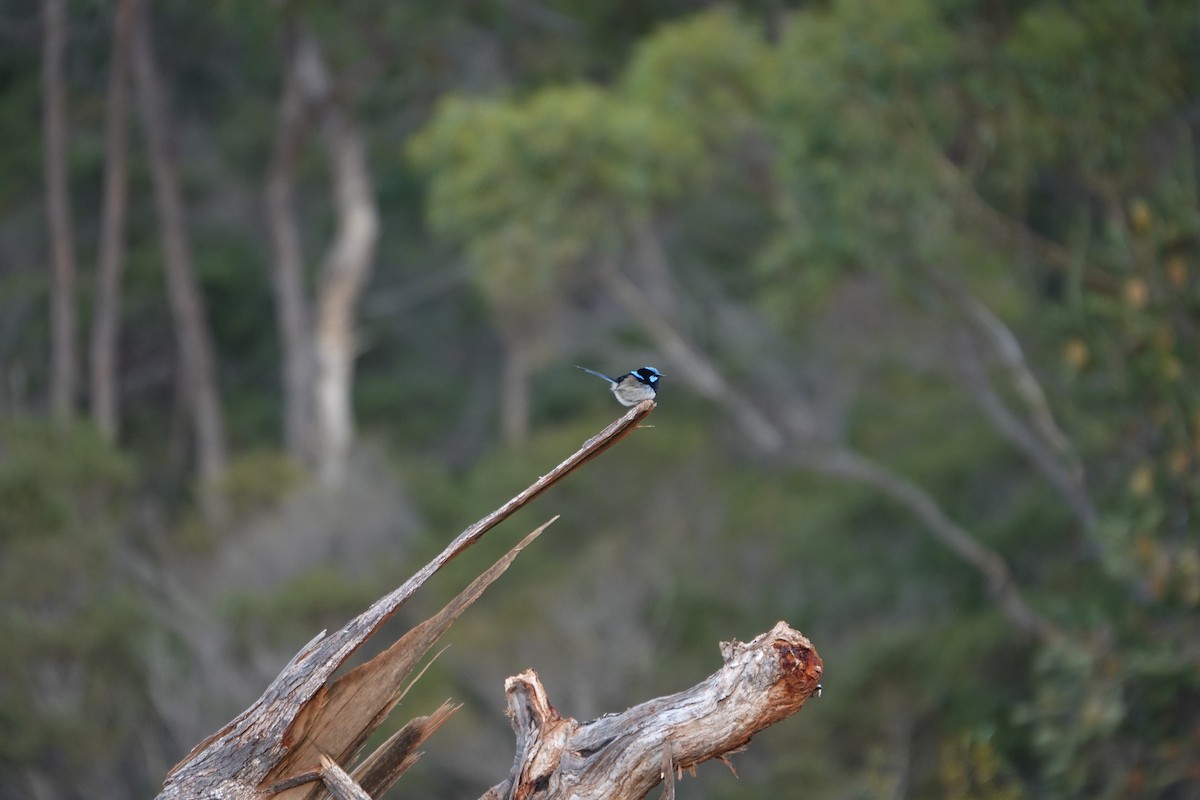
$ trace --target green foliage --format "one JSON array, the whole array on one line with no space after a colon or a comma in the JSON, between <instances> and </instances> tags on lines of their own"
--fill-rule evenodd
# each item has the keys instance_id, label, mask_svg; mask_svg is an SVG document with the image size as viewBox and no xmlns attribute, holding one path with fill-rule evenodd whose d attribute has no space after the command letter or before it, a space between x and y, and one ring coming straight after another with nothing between
<instances>
[{"instance_id":1,"label":"green foliage","mask_svg":"<svg viewBox=\"0 0 1200 800\"><path fill-rule=\"evenodd\" d=\"M306 479L305 471L284 452L272 450L261 450L242 453L232 460L226 470L218 479L214 488L229 505L229 511L235 519L245 520L276 508L283 498Z\"/></svg>"},{"instance_id":2,"label":"green foliage","mask_svg":"<svg viewBox=\"0 0 1200 800\"><path fill-rule=\"evenodd\" d=\"M114 560L123 548L121 528L134 474L130 461L106 445L93 429L81 426L63 433L45 424L4 422L0 427L0 636L0 717L11 723L0 726L0 768L20 769L31 764L63 763L80 772L99 760L115 758L151 721L144 693L145 670L140 652L150 627L145 597L121 585L113 570ZM102 721L104 734L100 736L96 722Z\"/></svg>"},{"instance_id":3,"label":"green foliage","mask_svg":"<svg viewBox=\"0 0 1200 800\"><path fill-rule=\"evenodd\" d=\"M967 733L948 739L942 746L939 769L942 790L945 796L973 800L1020 800L1027 796L1012 773L1011 767L1006 767L995 747L988 737Z\"/></svg>"},{"instance_id":4,"label":"green foliage","mask_svg":"<svg viewBox=\"0 0 1200 800\"><path fill-rule=\"evenodd\" d=\"M7 215L19 204L21 195L29 192L38 179L42 161L41 156L42 151L38 128L40 83L37 62L28 53L23 60L19 49L5 48L0 67L0 100L7 113L0 115L0 138L8 144L0 154L0 207Z\"/></svg>"},{"instance_id":5,"label":"green foliage","mask_svg":"<svg viewBox=\"0 0 1200 800\"><path fill-rule=\"evenodd\" d=\"M995 103L1001 123L996 132L1003 149L1021 153L1028 163L1069 160L1089 171L1115 168L1123 172L1150 122L1165 112L1178 97L1173 85L1178 79L1177 53L1171 45L1178 35L1181 18L1176 10L1165 13L1137 0L1100 0L1065 4L1039 4L1022 14L998 57L1014 79L1010 85L1002 79L991 84L999 90L987 99Z\"/></svg>"},{"instance_id":6,"label":"green foliage","mask_svg":"<svg viewBox=\"0 0 1200 800\"><path fill-rule=\"evenodd\" d=\"M730 137L760 127L769 87L777 84L780 76L773 52L750 22L722 6L664 27L639 45L625 71L620 88L625 95L651 108L686 121L708 142L714 145L727 144Z\"/></svg>"},{"instance_id":7,"label":"green foliage","mask_svg":"<svg viewBox=\"0 0 1200 800\"><path fill-rule=\"evenodd\" d=\"M1031 700L1019 709L1017 719L1031 727L1033 745L1045 761L1044 769L1055 795L1060 797L1101 796L1116 788L1109 783L1114 777L1091 745L1110 737L1117 729L1128 712L1122 697L1119 671L1087 651L1056 648L1044 650L1038 660L1037 692Z\"/></svg>"},{"instance_id":8,"label":"green foliage","mask_svg":"<svg viewBox=\"0 0 1200 800\"><path fill-rule=\"evenodd\" d=\"M1187 796L1195 782L1200 694L1194 643L1200 603L1200 381L1200 217L1194 111L1200 96L1200 21L1192 0L893 0L837 0L700 9L694 3L540 3L290 5L325 44L346 102L367 133L383 221L378 272L365 300L356 400L362 438L388 443L427 531L402 555L411 565L569 453L616 410L597 384L576 388L557 365L536 367L535 429L520 449L492 447L496 339L542 313L577 320L579 307L605 305L587 271L628 256L631 226L652 220L679 284L684 316L712 358L770 406L769 352L733 355L717 284L781 339L779 368L813 387L855 447L912 480L1010 564L1025 596L1072 635L1063 647L1036 646L1013 633L978 577L879 494L761 460L720 415L669 378L654 424L583 470L464 558L416 601L435 607L529 527L564 514L463 623L468 648L453 648L426 680L456 697L495 691L501 676L528 664L568 672L549 683L569 714L573 681L588 683L598 711L682 687L714 665L713 640L752 635L782 617L809 633L827 660L826 697L756 742L736 790L714 780L704 796L778 797L791 784L826 795L990 798ZM230 544L188 516L175 355L144 157L135 131L122 344L122 453L83 428L61 435L42 425L0 421L0 795L22 769L135 771L133 729L154 725L139 631L154 627L139 589L122 586L130 535L163 514L206 552ZM237 523L268 515L303 476L279 452L278 352L259 203L279 91L280 9L221 3L155 5L156 39L177 122L195 256L211 318L235 460L219 484ZM0 411L29 413L44 392L49 334L42 203L36 3L6 12L0 68L0 257ZM942 369L951 340L923 276L931 268L952 274L1009 323L1079 454L1101 524L1087 532ZM110 3L72 7L72 177L86 307L101 181L103 98ZM321 567L266 595L248 592L217 598L243 656L265 643L287 646L362 609L379 587ZM906 305L895 327L851 319L824 333L832 302L881 276ZM310 260L330 228L325 175L316 138L301 158L297 201ZM654 340L607 321L563 346L648 355ZM1008 404L1021 407L998 368L986 365ZM480 729L495 721L494 702L471 710ZM430 795L464 792L429 779ZM463 250L471 297L456 266Z\"/></svg>"},{"instance_id":9,"label":"green foliage","mask_svg":"<svg viewBox=\"0 0 1200 800\"><path fill-rule=\"evenodd\" d=\"M310 477L286 452L264 449L237 454L211 485L195 485L192 489L195 505L183 514L172 544L181 551L195 553L208 553L218 547L223 534L239 530L278 509L283 500ZM198 494L209 492L220 501L224 517L216 528L201 513Z\"/></svg>"},{"instance_id":10,"label":"green foliage","mask_svg":"<svg viewBox=\"0 0 1200 800\"><path fill-rule=\"evenodd\" d=\"M1200 554L1189 518L1197 512L1200 414L1200 381L1183 365L1198 363L1200 350L1191 331L1200 315L1200 286L1194 277L1195 238L1200 232L1200 212L1195 207L1134 199L1128 204L1128 219L1114 222L1094 249L1092 283L1078 286L1065 313L1055 319L1063 342L1062 356L1075 400L1086 417L1103 423L1090 444L1109 455L1109 470L1102 479L1111 499L1102 532L1106 566L1115 577L1128 582L1174 613L1192 613L1200 604Z\"/></svg>"},{"instance_id":11,"label":"green foliage","mask_svg":"<svg viewBox=\"0 0 1200 800\"><path fill-rule=\"evenodd\" d=\"M783 187L774 204L778 227L758 256L757 266L772 287L786 285L792 297L819 299L846 269L868 269L899 277L931 262L936 264L958 254L958 243L950 227L944 189L938 178L941 149L956 117L951 78L961 48L935 4L924 0L905 0L890 4L887 14L880 14L876 4L859 0L840 0L827 7L795 14L789 21L778 47L777 70L790 78L775 82L769 100L769 129L778 152L777 170ZM785 318L787 308L772 309ZM768 299L779 302L773 289Z\"/></svg>"},{"instance_id":12,"label":"green foliage","mask_svg":"<svg viewBox=\"0 0 1200 800\"><path fill-rule=\"evenodd\" d=\"M235 594L226 599L224 613L232 637L239 652L262 648L264 644L287 643L311 637L312 631L343 624L346 619L360 612L378 597L378 587L371 582L352 578L330 568L316 568L294 578L274 592Z\"/></svg>"},{"instance_id":13,"label":"green foliage","mask_svg":"<svg viewBox=\"0 0 1200 800\"><path fill-rule=\"evenodd\" d=\"M700 146L692 132L673 118L591 86L580 86L539 91L521 102L451 98L441 103L428 126L410 143L413 161L430 174L429 217L436 230L466 243L476 285L502 320L518 319L529 310L551 301L587 254L610 252L624 240L629 222L646 217L659 204L679 197L695 178Z\"/></svg>"},{"instance_id":14,"label":"green foliage","mask_svg":"<svg viewBox=\"0 0 1200 800\"><path fill-rule=\"evenodd\" d=\"M129 489L133 473L131 464L105 444L92 428L80 426L64 434L42 423L22 422L0 423L0 545L58 537L88 537L93 516L103 518L118 512Z\"/></svg>"}]
</instances>

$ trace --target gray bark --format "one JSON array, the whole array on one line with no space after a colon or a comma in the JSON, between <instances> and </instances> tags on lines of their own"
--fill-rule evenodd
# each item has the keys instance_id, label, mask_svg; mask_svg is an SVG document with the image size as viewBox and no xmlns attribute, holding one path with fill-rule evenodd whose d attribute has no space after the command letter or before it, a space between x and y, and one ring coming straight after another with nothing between
<instances>
[{"instance_id":1,"label":"gray bark","mask_svg":"<svg viewBox=\"0 0 1200 800\"><path fill-rule=\"evenodd\" d=\"M302 242L294 204L296 164L311 124L301 85L305 63L294 24L289 26L286 32L286 56L274 144L265 193L266 214L272 249L272 275L275 291L276 315L283 361L284 440L294 460L311 467L315 466L317 430L314 386L316 369L310 306L305 284Z\"/></svg>"},{"instance_id":2,"label":"gray bark","mask_svg":"<svg viewBox=\"0 0 1200 800\"><path fill-rule=\"evenodd\" d=\"M125 262L125 224L128 190L128 109L130 42L132 31L134 7L133 0L119 0L114 17L108 90L106 99L104 189L90 355L91 411L94 423L108 441L115 442L119 433L119 402L118 355L121 308L121 285Z\"/></svg>"},{"instance_id":3,"label":"gray bark","mask_svg":"<svg viewBox=\"0 0 1200 800\"><path fill-rule=\"evenodd\" d=\"M57 424L66 425L73 419L79 369L76 338L76 266L69 190L65 58L68 30L66 0L42 0L43 46L42 59L42 99L45 187L51 263L50 313L51 321L51 366L49 390L51 412Z\"/></svg>"},{"instance_id":4,"label":"gray bark","mask_svg":"<svg viewBox=\"0 0 1200 800\"><path fill-rule=\"evenodd\" d=\"M227 459L223 416L215 371L215 362L205 307L192 264L184 203L172 146L167 105L153 53L150 16L147 8L139 7L133 37L132 67L139 112L149 153L150 169L161 236L167 289L194 435L198 472L204 481L210 481L223 471Z\"/></svg>"}]
</instances>

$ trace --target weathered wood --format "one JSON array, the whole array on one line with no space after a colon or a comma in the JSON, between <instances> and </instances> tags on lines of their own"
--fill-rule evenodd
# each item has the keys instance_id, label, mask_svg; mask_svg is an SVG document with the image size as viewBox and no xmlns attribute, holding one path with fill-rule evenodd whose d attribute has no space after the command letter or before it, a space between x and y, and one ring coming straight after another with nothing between
<instances>
[{"instance_id":1,"label":"weathered wood","mask_svg":"<svg viewBox=\"0 0 1200 800\"><path fill-rule=\"evenodd\" d=\"M415 762L422 753L416 749L462 706L446 703L431 715L414 718L354 769L353 778L371 797L382 797Z\"/></svg>"},{"instance_id":2,"label":"weathered wood","mask_svg":"<svg viewBox=\"0 0 1200 800\"><path fill-rule=\"evenodd\" d=\"M379 727L404 694L402 685L419 662L457 619L511 564L518 554L555 521L557 516L527 536L436 614L408 631L383 652L340 677L322 690L297 716L293 729L298 732L288 746L288 752L264 780L274 782L292 773L309 769L323 753L332 756L338 763L349 764L366 741ZM306 795L302 789L280 794L280 800L299 800Z\"/></svg>"},{"instance_id":3,"label":"weathered wood","mask_svg":"<svg viewBox=\"0 0 1200 800\"><path fill-rule=\"evenodd\" d=\"M322 769L322 781L336 800L372 800L370 796L332 759L323 754L320 758Z\"/></svg>"},{"instance_id":4,"label":"weathered wood","mask_svg":"<svg viewBox=\"0 0 1200 800\"><path fill-rule=\"evenodd\" d=\"M457 709L446 703L431 716L413 720L352 770L348 767L372 731L376 730L404 693L401 684L448 627L546 526L533 532L430 619L416 626L378 656L331 682L332 674L433 574L495 526L560 480L631 432L656 406L649 400L634 408L521 493L467 529L414 576L331 636L319 635L297 654L255 704L199 746L169 773L159 800L191 798L318 800L380 797L419 756L416 748ZM723 643L724 667L694 688L586 723L559 716L532 670L506 681L509 713L517 736L517 755L509 779L484 795L485 800L558 798L640 798L665 779L664 797L673 798L676 776L702 762L742 749L756 732L798 711L817 687L824 665L808 640L782 622L750 643Z\"/></svg>"},{"instance_id":5,"label":"weathered wood","mask_svg":"<svg viewBox=\"0 0 1200 800\"><path fill-rule=\"evenodd\" d=\"M743 748L755 733L797 712L819 686L824 664L808 639L781 621L775 627L746 644L734 641L721 644L724 666L706 680L683 692L643 703L628 710L583 723L559 715L532 669L506 680L508 711L517 740L516 758L509 778L483 795L483 800L550 800L557 798L622 800L641 798L666 778L666 797L674 796L673 774Z\"/></svg>"},{"instance_id":6,"label":"weathered wood","mask_svg":"<svg viewBox=\"0 0 1200 800\"><path fill-rule=\"evenodd\" d=\"M325 731L320 708L338 694L328 682L336 670L391 617L414 592L445 565L496 526L559 481L633 431L657 405L652 401L645 401L584 443L576 452L516 496L462 532L443 551L409 579L331 636L319 635L294 657L259 699L226 726L200 744L168 774L158 800L181 800L199 797L236 800L267 797L267 792L294 791L290 777L306 777L318 764L290 762L286 775L275 771L292 749L305 742L322 741ZM372 698L361 708L351 704L345 708L373 709L370 719L387 712L378 705L381 697L385 707L395 693L367 693ZM338 735L341 753L351 752L355 736ZM460 598L473 592L469 587Z\"/></svg>"}]
</instances>

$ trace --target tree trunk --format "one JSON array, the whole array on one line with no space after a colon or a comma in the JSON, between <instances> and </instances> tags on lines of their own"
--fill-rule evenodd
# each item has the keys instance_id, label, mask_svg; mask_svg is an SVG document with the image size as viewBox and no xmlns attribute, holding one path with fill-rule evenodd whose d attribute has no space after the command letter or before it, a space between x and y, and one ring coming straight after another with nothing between
<instances>
[{"instance_id":1,"label":"tree trunk","mask_svg":"<svg viewBox=\"0 0 1200 800\"><path fill-rule=\"evenodd\" d=\"M302 244L294 206L295 168L310 124L302 88L305 64L295 25L289 24L286 31L285 62L275 138L265 193L265 207L272 248L272 267L278 328L283 361L284 438L289 452L296 461L310 467L316 467L315 355L308 296L305 287Z\"/></svg>"},{"instance_id":2,"label":"tree trunk","mask_svg":"<svg viewBox=\"0 0 1200 800\"><path fill-rule=\"evenodd\" d=\"M530 408L530 349L522 335L513 333L504 335L504 353L501 366L502 370L500 405L500 428L502 439L509 446L523 441L528 436Z\"/></svg>"},{"instance_id":3,"label":"tree trunk","mask_svg":"<svg viewBox=\"0 0 1200 800\"><path fill-rule=\"evenodd\" d=\"M110 68L106 107L104 193L90 355L91 410L94 423L108 441L115 442L119 434L118 359L122 279L125 256L124 230L128 195L128 124L129 52L134 12L133 0L117 0L112 37Z\"/></svg>"},{"instance_id":4,"label":"tree trunk","mask_svg":"<svg viewBox=\"0 0 1200 800\"><path fill-rule=\"evenodd\" d=\"M315 388L318 474L325 485L337 486L344 478L345 465L353 435L352 385L356 352L355 308L372 266L379 224L363 139L336 97L332 81L317 42L308 30L299 33L297 58L302 60L297 70L306 99L322 112L322 125L329 157L337 228L322 265L316 308L315 339Z\"/></svg>"},{"instance_id":5,"label":"tree trunk","mask_svg":"<svg viewBox=\"0 0 1200 800\"><path fill-rule=\"evenodd\" d=\"M42 96L45 184L52 276L50 292L51 320L51 369L49 387L51 413L59 425L68 425L73 418L78 372L75 301L76 272L69 190L65 74L65 55L68 27L66 0L42 0L43 46Z\"/></svg>"},{"instance_id":6,"label":"tree trunk","mask_svg":"<svg viewBox=\"0 0 1200 800\"><path fill-rule=\"evenodd\" d=\"M149 153L151 177L160 226L168 297L174 321L181 366L188 394L194 433L198 471L203 480L210 481L222 471L226 462L225 434L210 337L204 304L192 265L184 205L173 154L165 99L153 54L150 14L142 6L137 16L133 38L132 68L140 115Z\"/></svg>"}]
</instances>

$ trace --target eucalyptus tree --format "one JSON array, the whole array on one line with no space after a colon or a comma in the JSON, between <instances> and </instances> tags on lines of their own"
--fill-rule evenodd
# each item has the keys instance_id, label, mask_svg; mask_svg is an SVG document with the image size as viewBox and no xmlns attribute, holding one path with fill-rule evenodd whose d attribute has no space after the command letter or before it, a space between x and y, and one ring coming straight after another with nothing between
<instances>
[{"instance_id":1,"label":"eucalyptus tree","mask_svg":"<svg viewBox=\"0 0 1200 800\"><path fill-rule=\"evenodd\" d=\"M428 215L434 229L463 243L473 282L494 317L505 344L501 418L503 438L514 442L527 432L530 374L539 364L563 351L563 333L572 327L567 300L572 289L586 285L591 266L619 257L634 228L652 215L656 207L685 193L702 161L700 142L694 131L677 120L597 87L577 85L539 91L522 100L452 98L442 102L430 123L411 143L412 159L429 174Z\"/></svg>"}]
</instances>

